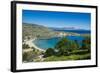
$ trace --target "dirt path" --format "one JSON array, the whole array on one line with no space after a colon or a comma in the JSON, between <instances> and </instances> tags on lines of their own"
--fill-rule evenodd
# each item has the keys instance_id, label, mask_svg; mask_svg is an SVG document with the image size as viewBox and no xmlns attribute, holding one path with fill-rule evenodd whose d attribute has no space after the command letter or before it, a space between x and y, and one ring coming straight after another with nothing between
<instances>
[{"instance_id":1,"label":"dirt path","mask_svg":"<svg viewBox=\"0 0 100 73\"><path fill-rule=\"evenodd\" d=\"M34 50L32 49L23 49L23 53L25 52L29 52Z\"/></svg>"}]
</instances>

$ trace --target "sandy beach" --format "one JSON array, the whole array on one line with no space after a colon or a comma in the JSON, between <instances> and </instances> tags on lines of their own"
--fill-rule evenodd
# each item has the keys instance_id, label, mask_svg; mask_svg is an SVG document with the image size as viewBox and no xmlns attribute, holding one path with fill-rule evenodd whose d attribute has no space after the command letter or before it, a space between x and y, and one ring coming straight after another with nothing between
<instances>
[{"instance_id":1,"label":"sandy beach","mask_svg":"<svg viewBox=\"0 0 100 73\"><path fill-rule=\"evenodd\" d=\"M35 47L34 48L39 50L42 51L46 51L36 46L33 42L35 39L36 38L32 39L31 39L25 42L27 44L31 47Z\"/></svg>"}]
</instances>

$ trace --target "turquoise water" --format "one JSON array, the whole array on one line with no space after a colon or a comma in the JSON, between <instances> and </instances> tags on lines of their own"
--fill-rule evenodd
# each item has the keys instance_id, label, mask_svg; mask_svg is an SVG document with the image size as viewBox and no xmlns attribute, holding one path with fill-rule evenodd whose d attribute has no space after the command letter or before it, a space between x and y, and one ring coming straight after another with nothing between
<instances>
[{"instance_id":1,"label":"turquoise water","mask_svg":"<svg viewBox=\"0 0 100 73\"><path fill-rule=\"evenodd\" d=\"M61 38L59 37L54 37L56 38L44 39L39 39L34 41L34 44L40 48L44 49L53 48L54 48L54 47L57 43L58 42L59 42ZM81 43L84 38L81 36L66 36L67 39L72 40L77 40L79 44L80 43L81 45Z\"/></svg>"}]
</instances>

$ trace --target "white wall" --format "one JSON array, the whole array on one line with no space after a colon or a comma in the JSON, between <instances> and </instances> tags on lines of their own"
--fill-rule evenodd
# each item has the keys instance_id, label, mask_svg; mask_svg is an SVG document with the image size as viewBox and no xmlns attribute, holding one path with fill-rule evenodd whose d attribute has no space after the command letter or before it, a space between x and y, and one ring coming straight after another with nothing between
<instances>
[{"instance_id":1,"label":"white wall","mask_svg":"<svg viewBox=\"0 0 100 73\"><path fill-rule=\"evenodd\" d=\"M10 70L10 1L12 0L0 0L0 73L11 73ZM100 67L99 67L95 68L88 68L74 69L57 70L47 71L42 71L34 72L35 73L93 73L91 72L95 73L93 72L98 73L100 73ZM96 5L98 5L100 8L100 0L30 0L33 1L42 1L40 2L44 1L49 2L66 3L70 3L77 4L75 3L81 4ZM98 55L100 55L99 51L100 51L99 47L98 49ZM100 25L98 25L99 30L100 32ZM100 38L97 40L99 40L99 44L100 42ZM100 57L99 56L99 60L100 62ZM99 66L100 66L100 64L99 62ZM100 16L100 14L98 15L99 16ZM99 20L100 18L98 18L98 19ZM33 73L33 72L29 72L32 73ZM100 33L99 36L100 37ZM100 10L99 11L100 13Z\"/></svg>"}]
</instances>

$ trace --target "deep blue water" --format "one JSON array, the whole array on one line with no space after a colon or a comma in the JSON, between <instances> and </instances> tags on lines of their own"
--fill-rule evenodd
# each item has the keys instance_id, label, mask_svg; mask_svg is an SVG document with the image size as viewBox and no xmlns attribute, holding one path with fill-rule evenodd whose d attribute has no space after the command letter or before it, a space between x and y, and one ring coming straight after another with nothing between
<instances>
[{"instance_id":1,"label":"deep blue water","mask_svg":"<svg viewBox=\"0 0 100 73\"><path fill-rule=\"evenodd\" d=\"M44 39L39 39L34 41L35 45L38 46L38 47L43 49L54 48L54 46L58 43L56 42L60 41L61 38L59 37L54 37L56 38ZM77 40L79 44L80 43L81 45L81 43L84 38L81 36L66 36L67 39L72 40Z\"/></svg>"},{"instance_id":2,"label":"deep blue water","mask_svg":"<svg viewBox=\"0 0 100 73\"><path fill-rule=\"evenodd\" d=\"M82 34L88 34L92 32L89 30L54 30L57 31L61 31L66 32L70 32Z\"/></svg>"}]
</instances>

